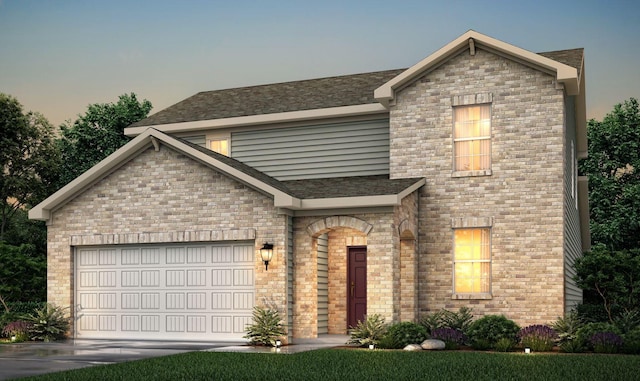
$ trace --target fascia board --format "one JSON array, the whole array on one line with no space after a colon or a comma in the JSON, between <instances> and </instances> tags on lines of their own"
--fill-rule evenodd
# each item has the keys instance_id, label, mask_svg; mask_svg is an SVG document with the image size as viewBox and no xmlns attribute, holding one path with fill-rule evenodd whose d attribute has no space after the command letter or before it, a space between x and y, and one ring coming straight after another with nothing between
<instances>
[{"instance_id":1,"label":"fascia board","mask_svg":"<svg viewBox=\"0 0 640 381\"><path fill-rule=\"evenodd\" d=\"M358 208L367 207L375 207L400 205L401 199L398 194L392 195L383 195L371 196L349 197L329 198L315 199L302 199L299 209L303 210L320 209Z\"/></svg>"},{"instance_id":2,"label":"fascia board","mask_svg":"<svg viewBox=\"0 0 640 381\"><path fill-rule=\"evenodd\" d=\"M388 113L388 110L382 105L378 103L357 105L318 109L256 115L216 119L155 125L149 126L133 127L125 128L124 134L128 136L136 136L149 128L153 128L165 133L175 133L236 127L262 125L267 124L306 121L318 119L322 119L365 115L372 114Z\"/></svg>"},{"instance_id":3,"label":"fascia board","mask_svg":"<svg viewBox=\"0 0 640 381\"><path fill-rule=\"evenodd\" d=\"M412 193L421 187L426 184L426 178L422 178L412 185L408 187L397 195L400 201L405 197L410 194Z\"/></svg>"},{"instance_id":4,"label":"fascia board","mask_svg":"<svg viewBox=\"0 0 640 381\"><path fill-rule=\"evenodd\" d=\"M512 56L529 63L542 68L556 73L556 79L560 82L564 83L566 91L570 95L574 95L578 93L578 82L577 69L542 56L471 30L470 30L434 53L419 62L381 86L374 91L374 98L383 104L387 104L395 98L395 91L415 78L430 69L440 64L454 54L465 48L469 43L469 39L474 39L475 43L480 46L485 45L507 56Z\"/></svg>"},{"instance_id":5,"label":"fascia board","mask_svg":"<svg viewBox=\"0 0 640 381\"><path fill-rule=\"evenodd\" d=\"M29 218L37 220L48 220L50 217L50 212L70 199L79 192L96 182L128 160L143 148L152 144L149 138L151 135L151 130L141 134L75 179L35 206L29 212Z\"/></svg>"}]
</instances>

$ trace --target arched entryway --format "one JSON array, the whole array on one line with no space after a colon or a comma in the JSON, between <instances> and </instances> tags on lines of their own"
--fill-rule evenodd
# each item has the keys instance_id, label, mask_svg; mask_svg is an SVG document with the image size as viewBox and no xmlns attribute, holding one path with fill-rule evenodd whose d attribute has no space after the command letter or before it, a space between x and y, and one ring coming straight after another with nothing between
<instances>
[{"instance_id":1,"label":"arched entryway","mask_svg":"<svg viewBox=\"0 0 640 381\"><path fill-rule=\"evenodd\" d=\"M321 218L307 225L307 232L311 237L317 258L317 334L346 334L350 326L363 319L367 309L367 236L373 226L364 220L347 216Z\"/></svg>"}]
</instances>

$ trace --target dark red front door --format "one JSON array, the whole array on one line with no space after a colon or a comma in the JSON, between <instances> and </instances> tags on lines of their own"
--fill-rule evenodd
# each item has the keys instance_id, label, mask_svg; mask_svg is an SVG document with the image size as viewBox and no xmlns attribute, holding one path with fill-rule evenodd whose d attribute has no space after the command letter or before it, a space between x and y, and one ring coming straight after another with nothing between
<instances>
[{"instance_id":1,"label":"dark red front door","mask_svg":"<svg viewBox=\"0 0 640 381\"><path fill-rule=\"evenodd\" d=\"M347 302L348 308L347 319L348 327L355 327L359 321L364 321L367 309L367 298L366 275L367 271L366 260L366 247L348 247L348 288L347 292L348 298Z\"/></svg>"}]
</instances>

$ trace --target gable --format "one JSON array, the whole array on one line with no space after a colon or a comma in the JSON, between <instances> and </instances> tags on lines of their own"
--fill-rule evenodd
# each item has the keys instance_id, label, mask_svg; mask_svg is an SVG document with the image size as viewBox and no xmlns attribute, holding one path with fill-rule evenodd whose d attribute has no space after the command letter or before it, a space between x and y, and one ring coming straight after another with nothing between
<instances>
[{"instance_id":1,"label":"gable","mask_svg":"<svg viewBox=\"0 0 640 381\"><path fill-rule=\"evenodd\" d=\"M510 59L535 68L538 70L554 74L558 82L564 84L568 95L575 95L579 93L578 73L576 68L503 42L471 30L406 70L375 90L374 95L379 102L385 105L392 103L395 98L395 93L422 76L438 67L463 51L467 50L471 55L475 54L476 49L481 48L506 57Z\"/></svg>"},{"instance_id":2,"label":"gable","mask_svg":"<svg viewBox=\"0 0 640 381\"><path fill-rule=\"evenodd\" d=\"M215 211L217 215L251 214L256 206L260 205L268 209L273 207L273 199L213 168L206 166L163 144L157 151L152 147L148 147L120 167L80 193L53 214L58 222L58 213L65 215L70 213L91 216L91 226L125 226L134 223L139 231L152 231L161 226L174 226L189 225L186 220L195 221L205 218ZM221 224L227 220L229 230L235 222L231 219L220 219Z\"/></svg>"}]
</instances>

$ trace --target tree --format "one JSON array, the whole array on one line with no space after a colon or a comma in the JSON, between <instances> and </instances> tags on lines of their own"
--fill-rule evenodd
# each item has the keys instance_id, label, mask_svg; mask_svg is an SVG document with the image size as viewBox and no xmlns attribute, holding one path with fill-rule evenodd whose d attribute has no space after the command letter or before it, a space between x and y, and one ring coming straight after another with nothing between
<instances>
[{"instance_id":1,"label":"tree","mask_svg":"<svg viewBox=\"0 0 640 381\"><path fill-rule=\"evenodd\" d=\"M39 202L51 192L54 187L60 161L60 156L54 143L54 128L41 114L32 112L24 113L22 106L14 97L0 93L0 241L4 240L5 232L11 220L19 210Z\"/></svg>"},{"instance_id":2,"label":"tree","mask_svg":"<svg viewBox=\"0 0 640 381\"><path fill-rule=\"evenodd\" d=\"M580 171L589 177L590 225L593 244L603 244L612 250L640 248L640 108L636 99L632 98L622 104L617 104L611 112L601 122L590 120L588 126L588 157L580 162Z\"/></svg>"},{"instance_id":3,"label":"tree","mask_svg":"<svg viewBox=\"0 0 640 381\"><path fill-rule=\"evenodd\" d=\"M62 136L57 142L63 158L63 164L58 186L62 187L111 154L130 140L124 133L124 128L146 117L152 108L151 102L144 100L139 103L135 93L120 95L118 103L98 104L89 105L85 114L80 116L71 126L65 124L61 126Z\"/></svg>"},{"instance_id":4,"label":"tree","mask_svg":"<svg viewBox=\"0 0 640 381\"><path fill-rule=\"evenodd\" d=\"M600 300L611 322L613 322L615 316L621 312L640 311L640 249L613 251L608 250L604 245L600 244L582 257L577 259L575 264L576 270L576 280L579 287L588 292L594 293Z\"/></svg>"},{"instance_id":5,"label":"tree","mask_svg":"<svg viewBox=\"0 0 640 381\"><path fill-rule=\"evenodd\" d=\"M23 244L18 246L10 245L0 242L0 273L0 294L5 302L12 301L46 301L46 258L38 253L34 245L30 244Z\"/></svg>"}]
</instances>

